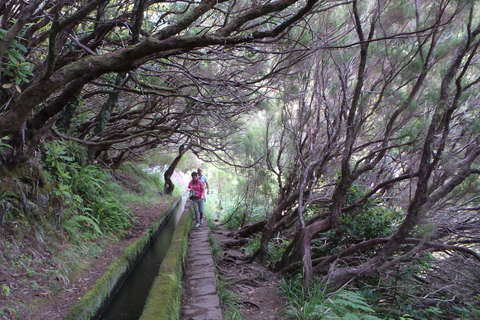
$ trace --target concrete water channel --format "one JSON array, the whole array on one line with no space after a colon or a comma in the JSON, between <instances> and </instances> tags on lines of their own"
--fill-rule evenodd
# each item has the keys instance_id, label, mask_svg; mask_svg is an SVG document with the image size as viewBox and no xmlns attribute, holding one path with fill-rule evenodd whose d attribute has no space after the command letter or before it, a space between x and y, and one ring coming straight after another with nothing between
<instances>
[{"instance_id":1,"label":"concrete water channel","mask_svg":"<svg viewBox=\"0 0 480 320\"><path fill-rule=\"evenodd\" d=\"M165 223L158 232L158 234L145 251L141 258L123 282L105 307L101 309L97 315L91 320L138 320L142 314L145 303L154 280L158 273L161 264L169 248L177 224L184 210L184 203L177 206L172 212Z\"/></svg>"},{"instance_id":2,"label":"concrete water channel","mask_svg":"<svg viewBox=\"0 0 480 320\"><path fill-rule=\"evenodd\" d=\"M179 306L174 306L181 296L181 289L182 271L188 240L188 234L192 224L192 216L185 207L187 196L185 192L172 206L168 212L159 213L160 217L146 234L126 249L122 257L112 264L109 269L95 285L73 308L65 320L75 319L106 320L131 320L144 319L142 315L148 307L154 305L154 313L162 318L156 319L170 318L170 314L178 312ZM147 315L145 319L150 319Z\"/></svg>"}]
</instances>

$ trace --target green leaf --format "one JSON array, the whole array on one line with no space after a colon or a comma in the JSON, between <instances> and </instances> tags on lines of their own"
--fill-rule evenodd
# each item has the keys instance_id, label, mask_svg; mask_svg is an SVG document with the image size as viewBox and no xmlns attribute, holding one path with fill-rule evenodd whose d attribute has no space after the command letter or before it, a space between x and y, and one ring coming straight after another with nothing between
<instances>
[{"instance_id":1,"label":"green leaf","mask_svg":"<svg viewBox=\"0 0 480 320\"><path fill-rule=\"evenodd\" d=\"M8 51L7 53L9 58L12 62L16 64L17 62L18 64L18 61L15 56L14 53L14 51Z\"/></svg>"},{"instance_id":2,"label":"green leaf","mask_svg":"<svg viewBox=\"0 0 480 320\"><path fill-rule=\"evenodd\" d=\"M363 315L363 320L382 320L381 318L371 315Z\"/></svg>"},{"instance_id":3,"label":"green leaf","mask_svg":"<svg viewBox=\"0 0 480 320\"><path fill-rule=\"evenodd\" d=\"M16 42L14 45L15 47L24 52L27 52L27 48L23 45L20 43Z\"/></svg>"},{"instance_id":4,"label":"green leaf","mask_svg":"<svg viewBox=\"0 0 480 320\"><path fill-rule=\"evenodd\" d=\"M7 75L13 77L16 75L10 70L8 69L2 69L2 72Z\"/></svg>"}]
</instances>

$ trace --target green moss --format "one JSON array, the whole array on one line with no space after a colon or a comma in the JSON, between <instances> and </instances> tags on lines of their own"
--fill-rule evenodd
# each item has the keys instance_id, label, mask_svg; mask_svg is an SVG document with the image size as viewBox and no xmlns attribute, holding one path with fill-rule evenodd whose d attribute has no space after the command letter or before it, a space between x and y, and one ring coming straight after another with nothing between
<instances>
[{"instance_id":1,"label":"green moss","mask_svg":"<svg viewBox=\"0 0 480 320\"><path fill-rule=\"evenodd\" d=\"M180 305L182 292L182 287L183 267L186 259L188 243L188 235L192 225L192 219L193 215L184 212L178 224L173 236L171 244L163 261L160 267L159 273L154 282L150 291L142 314L139 320L151 320L166 319L170 320L179 318Z\"/></svg>"},{"instance_id":2,"label":"green moss","mask_svg":"<svg viewBox=\"0 0 480 320\"><path fill-rule=\"evenodd\" d=\"M142 238L137 240L125 249L121 257L109 266L107 270L97 282L92 289L87 292L72 308L67 316L63 320L74 320L89 319L95 315L97 311L103 304L110 295L118 282L125 274L129 269L141 256L146 247L155 236L158 230L165 222L171 210L171 207L175 205L172 200L172 205L168 209L161 213L160 218L155 221Z\"/></svg>"}]
</instances>

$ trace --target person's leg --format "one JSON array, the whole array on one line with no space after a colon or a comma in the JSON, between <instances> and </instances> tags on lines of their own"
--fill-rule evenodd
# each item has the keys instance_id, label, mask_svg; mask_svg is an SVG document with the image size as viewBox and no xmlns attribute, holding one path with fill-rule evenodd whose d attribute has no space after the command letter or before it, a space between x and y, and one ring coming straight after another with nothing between
<instances>
[{"instance_id":1,"label":"person's leg","mask_svg":"<svg viewBox=\"0 0 480 320\"><path fill-rule=\"evenodd\" d=\"M205 204L203 200L200 200L199 203L199 208L200 222L203 222L204 216L205 218L204 213L204 204Z\"/></svg>"},{"instance_id":2,"label":"person's leg","mask_svg":"<svg viewBox=\"0 0 480 320\"><path fill-rule=\"evenodd\" d=\"M200 216L199 209L199 205L198 201L194 200L192 200L193 207L194 209L194 213L195 219L198 225L200 222Z\"/></svg>"}]
</instances>

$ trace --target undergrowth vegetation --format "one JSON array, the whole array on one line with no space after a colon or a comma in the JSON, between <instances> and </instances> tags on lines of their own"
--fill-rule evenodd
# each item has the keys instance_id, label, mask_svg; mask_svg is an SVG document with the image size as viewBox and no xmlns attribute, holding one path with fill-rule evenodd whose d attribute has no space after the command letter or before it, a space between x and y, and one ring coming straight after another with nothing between
<instances>
[{"instance_id":1,"label":"undergrowth vegetation","mask_svg":"<svg viewBox=\"0 0 480 320\"><path fill-rule=\"evenodd\" d=\"M243 319L242 314L240 310L240 302L237 294L229 285L227 280L223 277L218 274L218 269L216 269L216 284L217 286L216 291L220 301L223 314L225 320L239 320ZM212 255L215 261L219 261L223 257L224 253L220 243L211 233L208 238L208 239Z\"/></svg>"},{"instance_id":2,"label":"undergrowth vegetation","mask_svg":"<svg viewBox=\"0 0 480 320\"><path fill-rule=\"evenodd\" d=\"M432 320L455 319L480 319L480 311L478 307L479 296L470 296L470 289L460 284L473 284L479 281L480 275L475 262L471 259L466 261L456 254L442 255L434 252L424 251L404 259L405 261L383 276L356 279L337 292L327 292L322 284L316 283L311 291L304 290L300 275L302 273L301 264L290 267L283 281L281 290L288 303L288 307L284 315L290 319L361 319L406 320L411 319ZM379 197L368 200L361 206L349 211L345 211L340 217L339 227L318 235L311 243L311 249L314 265L319 264L327 257L335 255L360 242L371 239L388 237L397 227L404 213L398 208L390 206ZM238 230L247 225L262 221L269 209L261 206L255 207L232 198L224 197L219 221L227 230ZM267 264L271 267L275 266L293 240L292 231L286 228L280 230L268 244ZM347 193L345 206L354 203L370 191L359 185L352 185ZM249 234L247 243L240 249L251 257L260 247L260 233ZM344 262L360 264L369 261L374 254L375 250L361 250ZM309 207L305 216L307 221L320 212L329 210L329 203L319 203ZM434 229L432 225L422 224L414 230L417 237L427 239ZM229 308L229 319L236 319L240 317L234 303ZM221 290L229 290L225 284ZM405 250L412 246L407 244Z\"/></svg>"},{"instance_id":3,"label":"undergrowth vegetation","mask_svg":"<svg viewBox=\"0 0 480 320\"><path fill-rule=\"evenodd\" d=\"M125 230L130 227L132 220L130 209L120 202L118 195L122 193L120 187L113 181L109 171L93 165L81 166L87 159L87 151L71 143L62 143L58 141L45 143L45 157L43 161L43 166L47 173L47 180L55 186L55 194L60 201L59 211L56 215L61 224L70 237L76 237L80 231L89 232L94 235Z\"/></svg>"},{"instance_id":4,"label":"undergrowth vegetation","mask_svg":"<svg viewBox=\"0 0 480 320\"><path fill-rule=\"evenodd\" d=\"M352 320L381 320L382 318L377 317L373 308L369 306L365 299L359 292L346 290L342 289L332 293L328 293L323 285L315 283L310 290L305 289L302 283L302 279L299 277L289 280L283 279L281 283L281 290L286 298L288 306L284 312L290 319L303 320L337 319Z\"/></svg>"},{"instance_id":5,"label":"undergrowth vegetation","mask_svg":"<svg viewBox=\"0 0 480 320\"><path fill-rule=\"evenodd\" d=\"M224 318L227 320L239 320L243 319L243 317L240 308L240 302L238 298L238 294L229 287L227 280L217 276L217 294L218 294Z\"/></svg>"},{"instance_id":6,"label":"undergrowth vegetation","mask_svg":"<svg viewBox=\"0 0 480 320\"><path fill-rule=\"evenodd\" d=\"M87 152L81 145L68 141L53 141L44 143L41 155L36 160L12 170L4 166L0 166L1 179L0 185L0 274L6 277L0 293L0 316L15 318L21 317L23 310L28 307L21 299L21 290L43 297L57 294L70 285L90 260L100 257L104 248L127 236L132 225L136 221L128 204L150 204L160 201L160 192L163 188L163 181L160 176L146 172L145 167L131 163L126 163L118 170L109 170L98 164L87 164Z\"/></svg>"}]
</instances>

